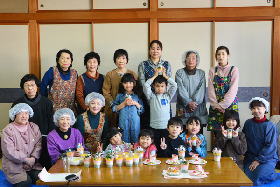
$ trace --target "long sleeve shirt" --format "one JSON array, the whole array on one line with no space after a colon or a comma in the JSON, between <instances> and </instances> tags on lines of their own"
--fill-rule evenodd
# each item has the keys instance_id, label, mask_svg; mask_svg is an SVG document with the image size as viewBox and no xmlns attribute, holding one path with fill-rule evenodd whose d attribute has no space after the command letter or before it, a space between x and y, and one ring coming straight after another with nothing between
<instances>
[{"instance_id":1,"label":"long sleeve shirt","mask_svg":"<svg viewBox=\"0 0 280 187\"><path fill-rule=\"evenodd\" d=\"M234 100L237 94L238 88L239 76L239 72L237 67L236 66L232 69L231 76L231 80L228 92L224 95L224 99L219 104L216 97L215 89L213 85L213 81L215 74L215 69L216 67L211 67L209 71L208 88L208 97L210 104L215 109L218 104L224 109L228 108ZM218 65L217 64L217 70L218 76L223 77L227 77L229 73L232 66L228 65L222 67Z\"/></svg>"},{"instance_id":2,"label":"long sleeve shirt","mask_svg":"<svg viewBox=\"0 0 280 187\"><path fill-rule=\"evenodd\" d=\"M170 102L175 94L177 89L177 85L175 81L173 79L169 78L167 81L170 86L170 87L166 93L162 94L154 94L151 89L151 85L153 81L150 79L144 84L143 91L147 98L150 103L150 126L155 129L166 129L167 127L168 120L170 119Z\"/></svg>"}]
</instances>

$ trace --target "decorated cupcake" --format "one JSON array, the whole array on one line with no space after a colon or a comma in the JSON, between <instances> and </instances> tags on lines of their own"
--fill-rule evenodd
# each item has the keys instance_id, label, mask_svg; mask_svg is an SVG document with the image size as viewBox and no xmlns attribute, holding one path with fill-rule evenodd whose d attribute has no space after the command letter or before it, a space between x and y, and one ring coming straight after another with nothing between
<instances>
[{"instance_id":1,"label":"decorated cupcake","mask_svg":"<svg viewBox=\"0 0 280 187\"><path fill-rule=\"evenodd\" d=\"M133 159L133 163L134 165L138 165L139 163L139 157L135 152Z\"/></svg>"},{"instance_id":2,"label":"decorated cupcake","mask_svg":"<svg viewBox=\"0 0 280 187\"><path fill-rule=\"evenodd\" d=\"M139 159L143 159L144 150L143 149L141 146L137 146L137 148L135 152L136 153L138 154L139 158Z\"/></svg>"},{"instance_id":3,"label":"decorated cupcake","mask_svg":"<svg viewBox=\"0 0 280 187\"><path fill-rule=\"evenodd\" d=\"M126 166L130 167L133 166L133 162L134 154L130 151L127 156L126 159Z\"/></svg>"},{"instance_id":4,"label":"decorated cupcake","mask_svg":"<svg viewBox=\"0 0 280 187\"><path fill-rule=\"evenodd\" d=\"M96 168L100 168L101 162L101 157L98 153L94 155L93 159L94 167Z\"/></svg>"},{"instance_id":5,"label":"decorated cupcake","mask_svg":"<svg viewBox=\"0 0 280 187\"><path fill-rule=\"evenodd\" d=\"M114 157L112 152L108 152L106 158L106 163L107 167L113 167L113 161Z\"/></svg>"},{"instance_id":6,"label":"decorated cupcake","mask_svg":"<svg viewBox=\"0 0 280 187\"><path fill-rule=\"evenodd\" d=\"M122 166L123 162L123 157L121 156L116 156L116 165L118 166Z\"/></svg>"},{"instance_id":7,"label":"decorated cupcake","mask_svg":"<svg viewBox=\"0 0 280 187\"><path fill-rule=\"evenodd\" d=\"M183 161L181 164L181 172L184 173L188 173L189 163L188 161Z\"/></svg>"},{"instance_id":8,"label":"decorated cupcake","mask_svg":"<svg viewBox=\"0 0 280 187\"><path fill-rule=\"evenodd\" d=\"M195 135L193 135L191 136L192 146L196 146L197 138L197 136Z\"/></svg>"},{"instance_id":9,"label":"decorated cupcake","mask_svg":"<svg viewBox=\"0 0 280 187\"><path fill-rule=\"evenodd\" d=\"M212 152L213 152L214 157L214 161L220 161L221 157L221 154L222 152L220 148L217 148L215 147Z\"/></svg>"},{"instance_id":10,"label":"decorated cupcake","mask_svg":"<svg viewBox=\"0 0 280 187\"><path fill-rule=\"evenodd\" d=\"M185 153L186 149L183 145L179 145L181 146L178 148L178 154L180 159L184 159L185 157Z\"/></svg>"}]
</instances>

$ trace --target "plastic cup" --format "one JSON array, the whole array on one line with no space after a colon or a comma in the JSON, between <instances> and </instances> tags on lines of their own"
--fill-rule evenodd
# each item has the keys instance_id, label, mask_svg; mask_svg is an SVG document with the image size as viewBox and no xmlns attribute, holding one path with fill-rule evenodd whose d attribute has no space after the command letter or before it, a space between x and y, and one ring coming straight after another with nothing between
<instances>
[{"instance_id":1,"label":"plastic cup","mask_svg":"<svg viewBox=\"0 0 280 187\"><path fill-rule=\"evenodd\" d=\"M185 162L182 162L181 167L181 172L184 173L188 173L189 163L187 161L183 161Z\"/></svg>"},{"instance_id":2,"label":"plastic cup","mask_svg":"<svg viewBox=\"0 0 280 187\"><path fill-rule=\"evenodd\" d=\"M185 151L178 151L179 160L180 159L184 159L185 157Z\"/></svg>"},{"instance_id":3,"label":"plastic cup","mask_svg":"<svg viewBox=\"0 0 280 187\"><path fill-rule=\"evenodd\" d=\"M92 161L94 162L94 168L100 168L101 163L101 159L96 159Z\"/></svg>"},{"instance_id":4,"label":"plastic cup","mask_svg":"<svg viewBox=\"0 0 280 187\"><path fill-rule=\"evenodd\" d=\"M221 157L221 155L214 155L214 161L220 161Z\"/></svg>"},{"instance_id":5,"label":"plastic cup","mask_svg":"<svg viewBox=\"0 0 280 187\"><path fill-rule=\"evenodd\" d=\"M138 165L139 163L139 157L138 156L133 158L133 163L134 165Z\"/></svg>"},{"instance_id":6,"label":"plastic cup","mask_svg":"<svg viewBox=\"0 0 280 187\"><path fill-rule=\"evenodd\" d=\"M143 154L145 153L141 152L137 152L137 154L139 157L139 159L143 159Z\"/></svg>"},{"instance_id":7,"label":"plastic cup","mask_svg":"<svg viewBox=\"0 0 280 187\"><path fill-rule=\"evenodd\" d=\"M113 160L111 159L106 159L106 163L107 167L113 167Z\"/></svg>"},{"instance_id":8,"label":"plastic cup","mask_svg":"<svg viewBox=\"0 0 280 187\"><path fill-rule=\"evenodd\" d=\"M116 157L116 165L118 166L122 166L123 162L123 158L122 157L118 157L117 159Z\"/></svg>"},{"instance_id":9,"label":"plastic cup","mask_svg":"<svg viewBox=\"0 0 280 187\"><path fill-rule=\"evenodd\" d=\"M84 159L84 167L90 167L91 157L88 157Z\"/></svg>"},{"instance_id":10,"label":"plastic cup","mask_svg":"<svg viewBox=\"0 0 280 187\"><path fill-rule=\"evenodd\" d=\"M126 161L126 166L128 167L132 167L133 165L133 158L128 158L127 156Z\"/></svg>"},{"instance_id":11,"label":"plastic cup","mask_svg":"<svg viewBox=\"0 0 280 187\"><path fill-rule=\"evenodd\" d=\"M232 135L233 131L232 129L227 129L227 133L228 139L232 139Z\"/></svg>"},{"instance_id":12,"label":"plastic cup","mask_svg":"<svg viewBox=\"0 0 280 187\"><path fill-rule=\"evenodd\" d=\"M74 154L74 152L72 151L67 151L67 157L69 158L73 158Z\"/></svg>"},{"instance_id":13,"label":"plastic cup","mask_svg":"<svg viewBox=\"0 0 280 187\"><path fill-rule=\"evenodd\" d=\"M192 146L194 146L195 148L196 144L196 140L192 140Z\"/></svg>"},{"instance_id":14,"label":"plastic cup","mask_svg":"<svg viewBox=\"0 0 280 187\"><path fill-rule=\"evenodd\" d=\"M70 158L64 157L62 159L63 161L63 165L65 170L71 169L70 168Z\"/></svg>"}]
</instances>

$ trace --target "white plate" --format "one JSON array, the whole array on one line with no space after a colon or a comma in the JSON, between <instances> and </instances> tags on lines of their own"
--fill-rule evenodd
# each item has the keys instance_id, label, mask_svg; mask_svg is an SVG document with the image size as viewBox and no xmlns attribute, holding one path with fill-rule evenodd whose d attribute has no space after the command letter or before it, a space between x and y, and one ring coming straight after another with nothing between
<instances>
[{"instance_id":1,"label":"white plate","mask_svg":"<svg viewBox=\"0 0 280 187\"><path fill-rule=\"evenodd\" d=\"M203 178L207 177L207 173L206 173L202 175L191 175L190 173L193 173L194 170L189 170L189 173L183 173L181 175L177 176L171 176L167 175L167 170L163 170L162 176L163 175L165 179L180 179L185 178L194 179Z\"/></svg>"},{"instance_id":2,"label":"white plate","mask_svg":"<svg viewBox=\"0 0 280 187\"><path fill-rule=\"evenodd\" d=\"M180 165L181 164L179 159L177 164L176 162L175 164L171 162L173 161L170 159L169 159L165 161L167 162L166 163L170 165Z\"/></svg>"},{"instance_id":3,"label":"white plate","mask_svg":"<svg viewBox=\"0 0 280 187\"><path fill-rule=\"evenodd\" d=\"M147 158L144 162L143 160L143 164L150 165L157 165L161 163L161 161L160 160L156 160L156 163L154 164L149 164L147 160L148 160Z\"/></svg>"},{"instance_id":4,"label":"white plate","mask_svg":"<svg viewBox=\"0 0 280 187\"><path fill-rule=\"evenodd\" d=\"M76 166L82 164L83 164L84 159L80 157L73 157L72 159L71 157L70 164L71 165L75 165Z\"/></svg>"},{"instance_id":5,"label":"white plate","mask_svg":"<svg viewBox=\"0 0 280 187\"><path fill-rule=\"evenodd\" d=\"M207 161L202 159L197 160L199 161L193 160L189 160L189 163L192 164L198 165L202 165L207 163Z\"/></svg>"}]
</instances>

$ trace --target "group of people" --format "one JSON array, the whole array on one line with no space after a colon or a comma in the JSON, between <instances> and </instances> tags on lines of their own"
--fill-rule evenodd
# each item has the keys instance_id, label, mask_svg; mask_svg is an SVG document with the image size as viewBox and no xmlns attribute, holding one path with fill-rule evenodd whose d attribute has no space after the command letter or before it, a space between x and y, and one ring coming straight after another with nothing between
<instances>
[{"instance_id":1,"label":"group of people","mask_svg":"<svg viewBox=\"0 0 280 187\"><path fill-rule=\"evenodd\" d=\"M182 57L183 68L176 72L175 81L172 77L171 64L161 59L162 43L155 39L149 46L150 59L139 64L138 69L138 78L136 73L126 68L128 61L128 52L123 49L116 50L113 59L117 68L107 73L105 77L97 71L100 61L99 55L93 51L85 55L84 60L86 72L79 76L76 70L72 69L73 55L69 50L64 49L59 51L56 56L56 66L51 67L44 75L41 83L34 74L27 74L21 79L20 86L25 92L23 96L14 102L9 112L10 122L2 132L1 142L3 153L2 167L4 173L9 181L17 186L28 186L36 181L42 166L48 169L62 157L67 150L72 150L75 156L81 156L77 149L78 145L92 153L113 150L118 146L124 151L132 150L140 146L144 149L144 159L155 154L161 157L169 157L173 154L178 154L178 148L181 144L186 147L185 157L197 154L202 157L207 156L207 142L202 130L207 124L207 129L215 133L214 146L223 150L222 155L233 157L235 162L257 186L279 179L274 169L278 159L276 152L278 132L276 126L267 120L265 114L268 110L268 102L261 98L254 98L248 103L254 117L245 122L243 130L239 133L240 125L237 94L239 77L238 68L230 65L227 61L230 55L228 47L222 46L218 47L215 55L218 65L210 69L209 74L208 96L210 104L208 116L205 97L206 89L205 71L196 68L200 62L199 52L192 50L186 51ZM177 91L176 117L172 117L170 102ZM233 129L232 140L227 137L227 129ZM197 138L195 147L192 143L193 135ZM243 163L241 155L246 155ZM41 95L36 91L40 87Z\"/></svg>"}]
</instances>

